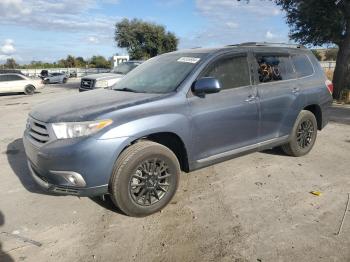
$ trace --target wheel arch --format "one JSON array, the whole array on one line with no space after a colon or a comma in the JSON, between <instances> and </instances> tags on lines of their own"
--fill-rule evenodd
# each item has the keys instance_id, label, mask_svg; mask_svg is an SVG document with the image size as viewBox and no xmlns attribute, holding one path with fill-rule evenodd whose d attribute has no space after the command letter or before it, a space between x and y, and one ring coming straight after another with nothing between
<instances>
[{"instance_id":1,"label":"wheel arch","mask_svg":"<svg viewBox=\"0 0 350 262\"><path fill-rule=\"evenodd\" d=\"M186 147L183 141L179 135L173 132L158 132L154 133L151 133L135 139L131 141L128 145L123 148L119 155L126 149L132 145L140 141L147 140L155 142L160 144L166 147L172 151L176 156L180 164L181 170L185 172L189 172L189 166L188 155Z\"/></svg>"},{"instance_id":2,"label":"wheel arch","mask_svg":"<svg viewBox=\"0 0 350 262\"><path fill-rule=\"evenodd\" d=\"M312 104L307 106L302 110L306 110L309 111L314 114L315 117L317 122L317 126L318 130L321 130L323 125L322 124L323 119L322 118L322 110L320 106L316 104Z\"/></svg>"}]
</instances>

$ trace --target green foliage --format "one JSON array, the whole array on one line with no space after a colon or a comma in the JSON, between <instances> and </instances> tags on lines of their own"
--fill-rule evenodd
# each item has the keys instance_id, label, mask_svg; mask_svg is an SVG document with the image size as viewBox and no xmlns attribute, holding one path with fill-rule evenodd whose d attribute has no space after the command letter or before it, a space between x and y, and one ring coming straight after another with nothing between
<instances>
[{"instance_id":1,"label":"green foliage","mask_svg":"<svg viewBox=\"0 0 350 262\"><path fill-rule=\"evenodd\" d=\"M312 49L312 52L319 61L323 60L322 59L322 57L319 51L315 49Z\"/></svg>"},{"instance_id":2,"label":"green foliage","mask_svg":"<svg viewBox=\"0 0 350 262\"><path fill-rule=\"evenodd\" d=\"M62 68L85 68L86 66L94 68L111 68L112 65L111 62L102 56L93 56L88 62L82 57L75 57L69 54L66 59L61 59L57 62L50 63L39 61L32 61L28 64L19 66L12 58L8 59L6 63L0 66L2 68L10 69L14 68L27 69L39 69Z\"/></svg>"},{"instance_id":3,"label":"green foliage","mask_svg":"<svg viewBox=\"0 0 350 262\"><path fill-rule=\"evenodd\" d=\"M335 1L331 0L275 0L275 2L285 10L287 14L287 22L290 26L290 37L293 39L298 41L303 44L311 44L317 46L330 43L334 43L338 44L341 42L344 35L345 23L345 16L340 7L335 5Z\"/></svg>"},{"instance_id":4,"label":"green foliage","mask_svg":"<svg viewBox=\"0 0 350 262\"><path fill-rule=\"evenodd\" d=\"M102 68L111 68L112 64L111 66L111 61L109 61L102 56L93 56L90 61L89 65L91 66L89 67Z\"/></svg>"},{"instance_id":5,"label":"green foliage","mask_svg":"<svg viewBox=\"0 0 350 262\"><path fill-rule=\"evenodd\" d=\"M16 62L13 58L8 58L3 66L4 69L14 69L18 68L18 64Z\"/></svg>"},{"instance_id":6,"label":"green foliage","mask_svg":"<svg viewBox=\"0 0 350 262\"><path fill-rule=\"evenodd\" d=\"M125 19L115 25L115 40L118 46L119 47L127 49L132 60L133 59L147 59L156 56L160 54L177 50L178 42L178 38L172 32L167 32L164 26L146 22L136 19L131 20Z\"/></svg>"},{"instance_id":7,"label":"green foliage","mask_svg":"<svg viewBox=\"0 0 350 262\"><path fill-rule=\"evenodd\" d=\"M338 49L334 48L330 49L328 49L325 53L325 60L330 61L335 61L337 57L338 51Z\"/></svg>"}]
</instances>

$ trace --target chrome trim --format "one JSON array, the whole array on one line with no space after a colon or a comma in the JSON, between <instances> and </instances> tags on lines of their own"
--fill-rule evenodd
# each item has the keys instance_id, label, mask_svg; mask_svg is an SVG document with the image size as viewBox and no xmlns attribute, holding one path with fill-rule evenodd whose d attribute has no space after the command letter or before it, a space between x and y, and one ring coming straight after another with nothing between
<instances>
[{"instance_id":1,"label":"chrome trim","mask_svg":"<svg viewBox=\"0 0 350 262\"><path fill-rule=\"evenodd\" d=\"M82 176L79 173L71 171L51 171L50 169L50 173L56 175L58 175L62 177L73 186L84 187L86 186L86 183ZM74 177L76 181L75 183L69 180L70 175L71 176Z\"/></svg>"},{"instance_id":2,"label":"chrome trim","mask_svg":"<svg viewBox=\"0 0 350 262\"><path fill-rule=\"evenodd\" d=\"M284 136L268 140L258 143L242 147L228 151L214 155L210 156L209 157L197 160L196 162L201 163L207 162L211 161L230 156L245 152L246 151L250 150L269 145L269 144L282 142L287 140L289 137L289 135L285 135L287 136Z\"/></svg>"}]
</instances>

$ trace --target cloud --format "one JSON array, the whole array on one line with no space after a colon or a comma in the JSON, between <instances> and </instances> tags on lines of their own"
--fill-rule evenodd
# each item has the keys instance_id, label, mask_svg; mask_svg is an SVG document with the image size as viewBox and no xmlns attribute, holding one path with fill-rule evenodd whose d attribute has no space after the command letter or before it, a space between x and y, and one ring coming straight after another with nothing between
<instances>
[{"instance_id":1,"label":"cloud","mask_svg":"<svg viewBox=\"0 0 350 262\"><path fill-rule=\"evenodd\" d=\"M192 32L181 39L181 46L186 48L197 46L214 46L231 44L250 41L267 41L271 39L275 40L288 41L288 27L282 22L284 13L271 1L251 0L247 3L246 1L228 0L195 0L196 10L196 14L206 21L206 25L196 32ZM279 32L274 34L272 38L272 32ZM271 34L265 34L268 30Z\"/></svg>"},{"instance_id":2,"label":"cloud","mask_svg":"<svg viewBox=\"0 0 350 262\"><path fill-rule=\"evenodd\" d=\"M21 61L22 59L22 57L17 54L14 41L11 39L5 39L0 46L0 61L5 61L9 58L13 58L17 61Z\"/></svg>"},{"instance_id":3,"label":"cloud","mask_svg":"<svg viewBox=\"0 0 350 262\"><path fill-rule=\"evenodd\" d=\"M98 38L94 36L89 36L87 39L88 42L92 44L98 44L100 42Z\"/></svg>"},{"instance_id":4,"label":"cloud","mask_svg":"<svg viewBox=\"0 0 350 262\"><path fill-rule=\"evenodd\" d=\"M278 36L270 31L267 31L265 35L266 38L269 39L273 39L278 37Z\"/></svg>"},{"instance_id":5,"label":"cloud","mask_svg":"<svg viewBox=\"0 0 350 262\"><path fill-rule=\"evenodd\" d=\"M64 0L59 1L53 0L0 0L0 24L7 25L16 25L29 27L42 30L55 30L63 32L70 31L76 32L87 31L95 31L110 32L113 28L114 23L120 18L117 17L105 16L97 15L99 7L99 3L102 1L107 1L115 3L119 1L113 0L78 0L80 1Z\"/></svg>"},{"instance_id":6,"label":"cloud","mask_svg":"<svg viewBox=\"0 0 350 262\"><path fill-rule=\"evenodd\" d=\"M15 53L16 51L15 47L14 46L14 41L11 39L7 39L3 42L5 43L0 47L1 54L6 55L10 55Z\"/></svg>"}]
</instances>

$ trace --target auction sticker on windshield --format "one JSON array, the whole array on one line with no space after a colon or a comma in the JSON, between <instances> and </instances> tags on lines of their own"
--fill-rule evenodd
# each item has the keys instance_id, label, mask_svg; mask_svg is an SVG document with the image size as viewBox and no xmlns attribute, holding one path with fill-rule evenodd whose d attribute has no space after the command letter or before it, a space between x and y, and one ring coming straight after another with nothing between
<instances>
[{"instance_id":1,"label":"auction sticker on windshield","mask_svg":"<svg viewBox=\"0 0 350 262\"><path fill-rule=\"evenodd\" d=\"M199 59L201 58L191 57L182 57L177 60L178 62L189 63L195 64L196 63L201 60Z\"/></svg>"}]
</instances>

